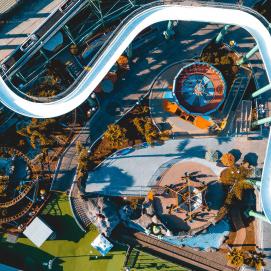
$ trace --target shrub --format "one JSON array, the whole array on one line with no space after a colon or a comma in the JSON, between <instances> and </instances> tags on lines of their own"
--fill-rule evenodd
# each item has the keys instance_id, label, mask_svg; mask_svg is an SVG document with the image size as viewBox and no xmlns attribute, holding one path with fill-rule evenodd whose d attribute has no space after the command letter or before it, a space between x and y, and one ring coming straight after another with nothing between
<instances>
[{"instance_id":1,"label":"shrub","mask_svg":"<svg viewBox=\"0 0 271 271\"><path fill-rule=\"evenodd\" d=\"M227 257L231 264L237 267L241 267L244 263L244 258L245 260L244 256L243 252L242 252L239 250L235 248L227 254Z\"/></svg>"},{"instance_id":2,"label":"shrub","mask_svg":"<svg viewBox=\"0 0 271 271\"><path fill-rule=\"evenodd\" d=\"M111 147L117 148L117 149L123 146L127 141L126 134L127 130L126 129L121 127L117 124L110 124L108 127L108 128L104 135L109 141Z\"/></svg>"},{"instance_id":3,"label":"shrub","mask_svg":"<svg viewBox=\"0 0 271 271\"><path fill-rule=\"evenodd\" d=\"M205 155L205 159L211 162L217 162L219 158L219 154L218 151L212 150L208 150Z\"/></svg>"},{"instance_id":4,"label":"shrub","mask_svg":"<svg viewBox=\"0 0 271 271\"><path fill-rule=\"evenodd\" d=\"M230 153L226 153L222 155L221 160L222 164L227 167L230 167L234 165L235 161L235 157Z\"/></svg>"},{"instance_id":5,"label":"shrub","mask_svg":"<svg viewBox=\"0 0 271 271\"><path fill-rule=\"evenodd\" d=\"M152 122L151 118L134 118L133 120L133 124L134 124L138 132L144 136L147 143L152 144L158 137L158 133L157 129Z\"/></svg>"}]
</instances>

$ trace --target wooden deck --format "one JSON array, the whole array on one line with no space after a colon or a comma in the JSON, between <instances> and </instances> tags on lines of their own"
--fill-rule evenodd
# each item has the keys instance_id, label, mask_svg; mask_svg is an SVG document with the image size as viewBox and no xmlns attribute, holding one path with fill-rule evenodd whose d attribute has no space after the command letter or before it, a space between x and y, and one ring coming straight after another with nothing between
<instances>
[{"instance_id":1,"label":"wooden deck","mask_svg":"<svg viewBox=\"0 0 271 271\"><path fill-rule=\"evenodd\" d=\"M226 265L226 261L220 257L211 257L210 255L211 253L196 251L191 248L187 247L178 247L170 244L166 242L145 234L141 232L137 232L130 229L124 228L116 230L112 237L114 239L127 244L145 252L149 253L158 257L190 269L200 271L200 270L215 271L230 271L237 270L233 268ZM213 252L213 256L214 254L217 252Z\"/></svg>"}]
</instances>

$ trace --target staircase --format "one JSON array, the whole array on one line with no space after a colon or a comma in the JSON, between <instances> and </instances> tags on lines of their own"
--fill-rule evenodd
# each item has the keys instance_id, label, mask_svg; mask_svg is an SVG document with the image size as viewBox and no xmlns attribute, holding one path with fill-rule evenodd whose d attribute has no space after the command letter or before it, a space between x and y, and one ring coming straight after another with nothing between
<instances>
[{"instance_id":1,"label":"staircase","mask_svg":"<svg viewBox=\"0 0 271 271\"><path fill-rule=\"evenodd\" d=\"M86 214L86 210L85 203L82 199L78 199L73 197L71 199L71 203L73 210L73 212L75 215L79 224L81 225L83 229L87 229L92 223L92 222Z\"/></svg>"},{"instance_id":2,"label":"staircase","mask_svg":"<svg viewBox=\"0 0 271 271\"><path fill-rule=\"evenodd\" d=\"M240 136L247 135L253 133L250 129L251 128L252 108L252 101L248 100L243 100L239 105L236 110L237 111L231 112L231 113L229 117L230 120L226 128L227 128L226 131L227 135L232 136Z\"/></svg>"},{"instance_id":3,"label":"staircase","mask_svg":"<svg viewBox=\"0 0 271 271\"><path fill-rule=\"evenodd\" d=\"M248 78L244 77L237 77L239 78L235 79L229 93L222 111L222 115L224 119L225 118L229 117L230 113L236 109L240 101L241 101L248 84Z\"/></svg>"}]
</instances>

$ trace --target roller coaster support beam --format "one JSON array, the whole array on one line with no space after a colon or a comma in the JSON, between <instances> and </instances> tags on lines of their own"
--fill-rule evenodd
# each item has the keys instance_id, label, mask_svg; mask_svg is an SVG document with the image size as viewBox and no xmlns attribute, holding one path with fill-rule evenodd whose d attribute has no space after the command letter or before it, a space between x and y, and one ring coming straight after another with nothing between
<instances>
[{"instance_id":1,"label":"roller coaster support beam","mask_svg":"<svg viewBox=\"0 0 271 271\"><path fill-rule=\"evenodd\" d=\"M228 31L228 30L231 25L224 25L221 31L220 32L217 36L215 42L216 44L220 43L223 39L225 35Z\"/></svg>"},{"instance_id":2,"label":"roller coaster support beam","mask_svg":"<svg viewBox=\"0 0 271 271\"><path fill-rule=\"evenodd\" d=\"M128 59L132 58L133 52L133 50L132 43L130 43L126 50L126 52Z\"/></svg>"},{"instance_id":3,"label":"roller coaster support beam","mask_svg":"<svg viewBox=\"0 0 271 271\"><path fill-rule=\"evenodd\" d=\"M262 94L271 89L271 83L267 85L256 91L252 93L252 98L254 98Z\"/></svg>"},{"instance_id":4,"label":"roller coaster support beam","mask_svg":"<svg viewBox=\"0 0 271 271\"><path fill-rule=\"evenodd\" d=\"M63 28L68 37L71 41L73 44L77 44L76 43L70 31L68 26L66 25L65 24Z\"/></svg>"},{"instance_id":5,"label":"roller coaster support beam","mask_svg":"<svg viewBox=\"0 0 271 271\"><path fill-rule=\"evenodd\" d=\"M246 210L245 213L246 216L249 217L254 217L266 222L270 223L269 221L264 214L251 210Z\"/></svg>"},{"instance_id":6,"label":"roller coaster support beam","mask_svg":"<svg viewBox=\"0 0 271 271\"><path fill-rule=\"evenodd\" d=\"M271 121L271 117L265 117L267 118L260 119L256 121L255 120L252 124L252 127L259 126L257 125L262 125L268 123L270 123Z\"/></svg>"},{"instance_id":7,"label":"roller coaster support beam","mask_svg":"<svg viewBox=\"0 0 271 271\"><path fill-rule=\"evenodd\" d=\"M243 57L241 59L237 61L237 65L241 65L248 61L259 49L257 44L256 46L255 46Z\"/></svg>"},{"instance_id":8,"label":"roller coaster support beam","mask_svg":"<svg viewBox=\"0 0 271 271\"><path fill-rule=\"evenodd\" d=\"M171 19L169 22L168 20L167 30L163 32L163 34L166 40L167 38L167 40L174 36L175 32L173 29L174 25L173 26L173 22Z\"/></svg>"}]
</instances>

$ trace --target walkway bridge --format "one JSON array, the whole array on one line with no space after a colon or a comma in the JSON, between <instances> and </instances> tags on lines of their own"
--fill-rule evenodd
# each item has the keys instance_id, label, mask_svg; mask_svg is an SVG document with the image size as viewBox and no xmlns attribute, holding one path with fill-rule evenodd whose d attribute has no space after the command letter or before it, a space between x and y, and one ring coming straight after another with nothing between
<instances>
[{"instance_id":1,"label":"walkway bridge","mask_svg":"<svg viewBox=\"0 0 271 271\"><path fill-rule=\"evenodd\" d=\"M206 253L200 252L188 247L177 247L166 242L158 239L156 237L122 227L121 229L117 228L111 237L119 242L123 242L130 245L130 246L142 251L166 260L188 268L192 270L222 271L232 271L237 269L228 266L216 257L211 257L206 255Z\"/></svg>"}]
</instances>

